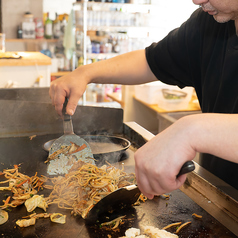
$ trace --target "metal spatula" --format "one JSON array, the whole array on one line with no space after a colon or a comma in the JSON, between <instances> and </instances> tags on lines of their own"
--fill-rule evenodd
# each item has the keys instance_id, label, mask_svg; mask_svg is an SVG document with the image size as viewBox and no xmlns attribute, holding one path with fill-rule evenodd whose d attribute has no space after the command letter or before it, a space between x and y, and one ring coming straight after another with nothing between
<instances>
[{"instance_id":1,"label":"metal spatula","mask_svg":"<svg viewBox=\"0 0 238 238\"><path fill-rule=\"evenodd\" d=\"M94 161L92 152L90 147L86 141L78 136L74 133L73 128L72 119L70 115L66 114L66 108L68 100L66 97L65 104L64 102L62 113L63 111L63 121L64 135L55 140L50 148L49 153L49 157L47 158L50 158L58 152L62 147L72 145L72 143L76 144L78 149L74 150L78 152L73 153L73 155L82 160L85 162L87 162L95 164L95 161Z\"/></svg>"},{"instance_id":2,"label":"metal spatula","mask_svg":"<svg viewBox=\"0 0 238 238\"><path fill-rule=\"evenodd\" d=\"M111 211L117 210L123 207L134 204L138 199L141 193L137 186L138 185L130 185L119 189L109 194L103 198L90 210L85 218L86 222L90 224L95 222L104 214ZM182 167L178 175L176 176L178 177L183 174L189 173L195 169L195 166L193 161L187 161Z\"/></svg>"}]
</instances>

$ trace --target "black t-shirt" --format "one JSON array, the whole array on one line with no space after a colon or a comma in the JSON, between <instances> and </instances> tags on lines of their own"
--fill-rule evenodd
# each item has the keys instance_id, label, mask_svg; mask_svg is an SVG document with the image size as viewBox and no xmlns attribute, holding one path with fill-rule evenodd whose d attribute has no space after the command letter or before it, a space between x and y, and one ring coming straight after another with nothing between
<instances>
[{"instance_id":1,"label":"black t-shirt","mask_svg":"<svg viewBox=\"0 0 238 238\"><path fill-rule=\"evenodd\" d=\"M192 86L195 88L200 104L202 112L219 113L238 113L238 38L236 35L234 21L230 21L222 24L215 21L213 17L203 11L199 7L181 27L172 31L161 41L146 48L146 55L147 61L152 71L158 79L165 83L180 86L178 87ZM238 164L223 160L211 155L203 154L201 160L201 165L237 189L238 189Z\"/></svg>"}]
</instances>

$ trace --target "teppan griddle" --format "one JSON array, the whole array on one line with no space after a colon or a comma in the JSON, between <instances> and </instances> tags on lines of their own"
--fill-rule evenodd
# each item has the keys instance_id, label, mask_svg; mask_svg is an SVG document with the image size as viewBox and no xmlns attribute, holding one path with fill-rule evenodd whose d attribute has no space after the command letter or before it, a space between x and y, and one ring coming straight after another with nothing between
<instances>
[{"instance_id":1,"label":"teppan griddle","mask_svg":"<svg viewBox=\"0 0 238 238\"><path fill-rule=\"evenodd\" d=\"M190 225L181 231L179 237L183 238L188 237L237 237L237 215L236 210L237 204L236 200L211 184L202 177L200 181L200 166L196 164L196 171L189 176L187 182L182 188L171 193L169 201L161 197L157 197L138 206L119 210L114 213L109 215L111 219L122 215L126 215L125 223L121 225L119 230L113 231L109 231L101 229L99 223L88 226L80 216L75 217L70 215L70 211L59 209L55 206L50 206L47 212L59 212L67 215L66 222L64 225L51 223L49 219L38 219L35 226L25 228L21 228L15 225L16 220L28 215L24 205L13 209L9 212L9 218L8 222L0 226L0 237L50 237L78 237L82 238L119 237L124 235L126 229L133 227L139 228L146 225L150 225L156 227L161 228L171 223L180 221L183 222L191 221ZM31 176L37 171L39 175L47 175L45 161L47 157L47 152L43 150L42 146L45 142L57 137L57 135L62 133L61 121L55 113L50 103L44 103L28 101L12 100L0 100L0 110L4 116L0 116L0 171L7 168L11 168L15 164L21 164L21 172ZM126 172L134 172L134 162L133 158L134 152L150 138L150 133L145 130L135 123L122 123L123 112L121 109L84 107L79 106L74 119L75 124L74 127L77 134L99 133L106 132L110 135L122 136L131 142L131 146L126 152L126 156L119 162L113 165L120 167L123 162ZM210 200L209 193L207 197L201 192L197 191L194 183L202 185L204 188L203 181L213 195L216 188L217 200L222 200L223 210L216 204L219 202ZM5 194L11 194L8 192L0 192L0 201L6 198ZM194 213L202 215L202 219L195 219L191 216ZM197 201L195 202L185 194L192 193L191 197L196 196ZM39 194L48 194L50 190L43 190ZM215 207L215 214L210 215L209 206L213 211ZM231 221L227 216L227 210L231 215ZM43 211L40 209L36 209L37 214ZM228 200L230 208L225 204ZM230 187L230 192L235 192ZM86 119L90 118L90 123Z\"/></svg>"}]
</instances>

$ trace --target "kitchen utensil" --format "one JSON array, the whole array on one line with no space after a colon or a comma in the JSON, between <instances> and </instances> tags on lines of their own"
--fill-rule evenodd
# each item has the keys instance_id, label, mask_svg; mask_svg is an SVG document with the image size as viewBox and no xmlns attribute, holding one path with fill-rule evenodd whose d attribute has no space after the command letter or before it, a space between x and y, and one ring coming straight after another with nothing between
<instances>
[{"instance_id":1,"label":"kitchen utensil","mask_svg":"<svg viewBox=\"0 0 238 238\"><path fill-rule=\"evenodd\" d=\"M63 111L63 122L64 134L53 142L49 150L49 158L53 153L62 148L62 146L68 146L74 143L79 147L83 146L84 148L73 154L78 159L95 164L90 146L88 144L85 140L78 136L74 133L73 128L72 119L70 115L66 114L66 108L68 100L66 97L65 104L64 102L62 113Z\"/></svg>"},{"instance_id":2,"label":"kitchen utensil","mask_svg":"<svg viewBox=\"0 0 238 238\"><path fill-rule=\"evenodd\" d=\"M130 185L125 187L117 189L117 190L109 194L103 198L97 203L95 205L88 213L85 219L87 223L92 224L90 223L95 223L102 215L110 211L110 212L135 203L138 199L141 193L137 185ZM179 174L176 176L178 177L183 174L189 173L195 169L195 165L194 165L193 161L189 161L185 163L184 164L180 170Z\"/></svg>"}]
</instances>

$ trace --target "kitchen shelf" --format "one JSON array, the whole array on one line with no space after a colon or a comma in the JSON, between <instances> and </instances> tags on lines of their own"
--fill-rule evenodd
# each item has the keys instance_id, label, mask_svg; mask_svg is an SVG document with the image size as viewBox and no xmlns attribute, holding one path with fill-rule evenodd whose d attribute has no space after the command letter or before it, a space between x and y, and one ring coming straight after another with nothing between
<instances>
[{"instance_id":1,"label":"kitchen shelf","mask_svg":"<svg viewBox=\"0 0 238 238\"><path fill-rule=\"evenodd\" d=\"M6 39L6 42L21 42L25 43L24 42L29 43L46 42L44 41L49 42L50 42L54 43L58 41L58 39Z\"/></svg>"},{"instance_id":2,"label":"kitchen shelf","mask_svg":"<svg viewBox=\"0 0 238 238\"><path fill-rule=\"evenodd\" d=\"M87 30L98 31L102 30L107 31L127 31L130 29L137 29L144 30L148 29L149 25L147 21L144 17L151 15L152 10L156 7L156 5L148 4L121 3L115 3L93 2L89 2L86 0L79 2L73 4L75 14L75 22L77 29L83 31L85 26L84 21L86 18L86 26ZM87 16L84 20L85 15L84 14L86 12ZM157 26L152 26L152 28L157 28Z\"/></svg>"},{"instance_id":3,"label":"kitchen shelf","mask_svg":"<svg viewBox=\"0 0 238 238\"><path fill-rule=\"evenodd\" d=\"M114 26L98 25L99 26L96 25L92 26L87 26L87 31L103 31L107 32L107 31L111 32L115 31L120 32L127 32L129 30L134 30L147 31L155 29L158 29L158 27L150 26L125 26ZM81 25L77 24L76 25L77 30L82 31L83 31L83 27Z\"/></svg>"},{"instance_id":4,"label":"kitchen shelf","mask_svg":"<svg viewBox=\"0 0 238 238\"><path fill-rule=\"evenodd\" d=\"M109 58L114 57L120 55L119 53L87 53L87 58ZM81 55L82 55L83 52L81 51L76 51L76 54Z\"/></svg>"},{"instance_id":5,"label":"kitchen shelf","mask_svg":"<svg viewBox=\"0 0 238 238\"><path fill-rule=\"evenodd\" d=\"M146 4L126 3L116 3L110 2L112 3L106 2L101 2L87 1L87 6L93 8L108 8L115 7L120 9L123 8L130 8L130 6L133 10L136 7L147 7L149 8L154 5L150 4ZM80 1L82 2L77 2L73 3L73 6L77 7L78 5L79 9L84 1Z\"/></svg>"},{"instance_id":6,"label":"kitchen shelf","mask_svg":"<svg viewBox=\"0 0 238 238\"><path fill-rule=\"evenodd\" d=\"M161 108L156 104L149 104L141 100L134 95L134 99L147 107L158 113L165 113L172 112L189 111L201 111L201 109L199 103L197 101L197 97L193 96L190 102L189 103L188 108L180 110L166 110Z\"/></svg>"},{"instance_id":7,"label":"kitchen shelf","mask_svg":"<svg viewBox=\"0 0 238 238\"><path fill-rule=\"evenodd\" d=\"M122 94L118 92L115 92L107 94L107 97L111 98L112 100L118 102L120 105L121 103L122 108L124 106L124 102L122 100Z\"/></svg>"}]
</instances>

